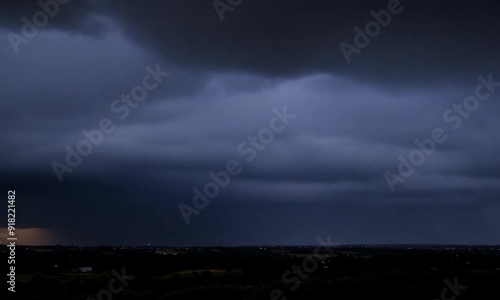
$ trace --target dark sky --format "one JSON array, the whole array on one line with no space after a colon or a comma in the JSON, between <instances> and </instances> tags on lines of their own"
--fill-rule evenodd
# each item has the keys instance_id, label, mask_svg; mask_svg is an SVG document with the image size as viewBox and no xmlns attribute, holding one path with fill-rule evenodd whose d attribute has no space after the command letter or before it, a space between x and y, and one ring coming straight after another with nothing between
<instances>
[{"instance_id":1,"label":"dark sky","mask_svg":"<svg viewBox=\"0 0 500 300\"><path fill-rule=\"evenodd\" d=\"M386 10L392 1L244 0L220 18L211 0L130 1L108 0L68 1L28 38L23 30L23 16L30 20L42 11L37 1L4 0L0 12L0 138L0 179L2 190L16 189L18 226L48 230L60 237L58 242L87 245L108 244L229 245L282 244L315 244L316 237L330 235L335 243L500 243L500 142L499 138L500 84L481 89L490 95L458 122L459 113L453 111L444 119L446 112L477 92L478 76L500 83L500 7L497 1L443 1L403 0L387 25L348 63L339 46L343 42L354 46L355 26L364 30L366 24L375 20L370 11ZM193 190L213 181L209 173L223 171L230 160L238 161L242 170L198 215L192 215L188 226L179 210L179 204L193 206ZM442 128L448 138L403 182L397 183L392 193L384 176L386 170L398 175L399 156L407 159L417 147L413 141L429 139L436 128ZM53 168L53 161L66 165L67 145L75 149L85 137L81 130L94 130L105 117L115 126L81 163L59 181ZM238 150L239 145L269 126L274 108L283 111L296 115L250 163ZM149 67L170 73L141 101L120 114L111 108L113 102L142 83ZM24 39L19 45L12 44L13 33Z\"/></svg>"}]
</instances>

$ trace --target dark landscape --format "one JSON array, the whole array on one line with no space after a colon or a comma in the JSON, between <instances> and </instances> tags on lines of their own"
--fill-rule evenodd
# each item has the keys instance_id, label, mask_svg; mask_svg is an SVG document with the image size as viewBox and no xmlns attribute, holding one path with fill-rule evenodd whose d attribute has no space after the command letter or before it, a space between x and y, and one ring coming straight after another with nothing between
<instances>
[{"instance_id":1,"label":"dark landscape","mask_svg":"<svg viewBox=\"0 0 500 300\"><path fill-rule=\"evenodd\" d=\"M0 5L0 268L3 284L0 299L33 300L249 300L256 299L281 300L479 300L500 299L500 0L6 0L1 0Z\"/></svg>"},{"instance_id":2,"label":"dark landscape","mask_svg":"<svg viewBox=\"0 0 500 300\"><path fill-rule=\"evenodd\" d=\"M86 247L43 246L19 248L19 255L17 292L21 299L94 299L101 290L109 288L109 283L118 273L123 283L115 279L114 287L121 290L115 299L341 299L455 299L456 294L448 286L445 281L457 286L461 299L490 299L499 295L498 286L500 279L500 246L410 245L342 245L316 251L316 246L285 247L277 246L242 247L198 247L182 248L160 247ZM319 256L317 268L310 264L303 268L304 261ZM81 272L82 268L91 267L91 271ZM6 258L3 252L1 259Z\"/></svg>"}]
</instances>

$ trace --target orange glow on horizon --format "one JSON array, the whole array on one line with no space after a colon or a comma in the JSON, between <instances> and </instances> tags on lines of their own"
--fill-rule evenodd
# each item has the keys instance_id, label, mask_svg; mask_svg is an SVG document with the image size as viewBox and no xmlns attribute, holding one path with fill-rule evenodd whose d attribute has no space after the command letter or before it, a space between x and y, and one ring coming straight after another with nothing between
<instances>
[{"instance_id":1,"label":"orange glow on horizon","mask_svg":"<svg viewBox=\"0 0 500 300\"><path fill-rule=\"evenodd\" d=\"M26 228L24 229L16 228L16 235L17 239L16 244L19 245L29 245L33 246L44 245L52 245L60 243L60 239L57 234L53 231L48 229L40 228ZM6 239L8 236L8 232L7 228L0 228L0 244L4 245L8 243Z\"/></svg>"}]
</instances>

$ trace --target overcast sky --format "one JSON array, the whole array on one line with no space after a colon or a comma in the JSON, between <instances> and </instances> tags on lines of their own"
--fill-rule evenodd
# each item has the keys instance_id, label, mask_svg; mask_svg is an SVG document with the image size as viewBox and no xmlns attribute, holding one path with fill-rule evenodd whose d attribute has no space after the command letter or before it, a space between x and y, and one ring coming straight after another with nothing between
<instances>
[{"instance_id":1,"label":"overcast sky","mask_svg":"<svg viewBox=\"0 0 500 300\"><path fill-rule=\"evenodd\" d=\"M229 245L282 244L314 244L318 236L330 235L335 243L500 243L500 141L498 136L500 105L500 79L499 1L401 1L389 24L373 37L367 46L350 55L349 64L340 46L344 42L355 48L356 25L364 31L366 24L375 20L370 11L387 10L389 1L245 0L230 9L208 0L129 1L117 0L59 1L57 11L31 35L22 18L31 22L44 11L36 1L4 0L0 12L0 130L0 180L3 191L16 189L18 227L51 230L60 242L86 245L109 244ZM188 226L179 209L180 203L193 207L193 190L213 181L209 173L223 171L230 160L237 160L242 170L198 215L191 215ZM387 170L398 176L399 156L407 159L417 147L413 141L429 139L438 127L448 136L411 176L391 189L384 175ZM99 128L102 119L111 120L113 128L80 164L58 177L54 169L54 161L66 166L67 147L74 149L86 137L81 131ZM237 147L269 126L277 111L285 109L295 116L251 161ZM148 76L149 84L157 83L144 100L126 109L120 98L142 84L145 76L159 70L170 75ZM491 83L481 91L490 95L464 117L454 111L444 118L447 111L477 93L480 76Z\"/></svg>"}]
</instances>

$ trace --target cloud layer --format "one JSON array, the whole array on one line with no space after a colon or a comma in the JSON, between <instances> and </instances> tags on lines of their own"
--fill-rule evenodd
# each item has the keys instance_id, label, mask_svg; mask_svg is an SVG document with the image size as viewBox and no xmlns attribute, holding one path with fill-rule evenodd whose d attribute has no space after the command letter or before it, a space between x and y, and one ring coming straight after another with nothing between
<instances>
[{"instance_id":1,"label":"cloud layer","mask_svg":"<svg viewBox=\"0 0 500 300\"><path fill-rule=\"evenodd\" d=\"M244 1L221 21L210 1L80 1L59 6L60 11L16 54L7 37L0 43L1 73L0 132L1 139L0 177L7 189L17 189L24 227L50 228L66 236L65 241L85 244L162 243L190 245L281 243L313 243L317 235L335 234L339 243L498 243L498 218L494 218L500 187L499 141L497 135L500 95L496 90L454 131L442 114L474 93L480 76L500 81L499 65L498 4L493 1L423 3L402 1L403 11L348 64L339 47L340 42L353 43L355 25L361 27L373 19L369 11L387 9L387 1L351 1L341 4L330 1ZM239 160L244 169L188 227L178 210L179 203L191 203L195 186L201 188L211 180L208 174L224 169L228 160ZM444 128L449 138L392 194L384 178L384 171L398 172L399 156L408 157L415 148L414 139L427 139L435 128ZM60 184L50 164L54 161L64 163L68 146L75 148L84 137L82 130L97 129L102 118L110 118L116 127ZM286 108L298 117L248 164L237 146L269 125L273 108ZM157 66L171 74L121 121L110 105L143 81L146 66ZM0 14L0 35L22 34L22 16L30 17L41 9L35 1L9 1Z\"/></svg>"}]
</instances>

